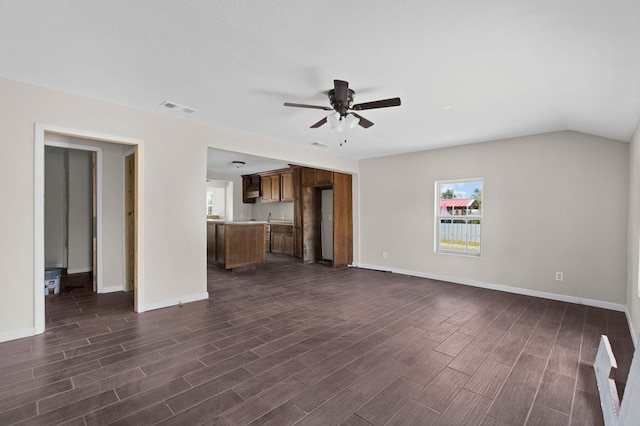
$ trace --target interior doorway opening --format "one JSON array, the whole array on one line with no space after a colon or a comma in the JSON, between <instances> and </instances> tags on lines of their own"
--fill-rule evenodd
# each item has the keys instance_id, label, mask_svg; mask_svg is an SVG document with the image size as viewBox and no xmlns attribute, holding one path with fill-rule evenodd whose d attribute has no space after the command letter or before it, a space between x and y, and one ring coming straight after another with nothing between
<instances>
[{"instance_id":1,"label":"interior doorway opening","mask_svg":"<svg viewBox=\"0 0 640 426\"><path fill-rule=\"evenodd\" d=\"M60 262L67 267L67 271L82 273L89 269L95 292L102 293L130 290L130 283L133 283L134 311L144 312L141 286L143 273L140 263L142 257L141 230L139 219L142 204L139 195L141 188L141 141L132 139L39 124L35 126L35 150L34 203L35 207L34 236L35 255L34 286L34 334L45 332L45 296L43 286L45 282L45 268L51 259L45 248L48 239L44 232L55 228L45 226L46 206L45 164L47 159L46 150L53 148L62 149L69 153L81 151L88 152L92 160L90 178L86 178L86 169L83 175L91 184L90 202L83 198L82 205L91 204L92 217L88 220L89 226L83 226L83 231L90 229L91 243L87 244L86 232L80 236L85 245L91 247L91 267L84 258L79 269L73 270L71 260L71 234L67 234L67 249ZM133 220L130 227L125 226L125 183L128 179L132 196L130 200ZM125 240L126 234L132 237L126 242L134 249L129 264L126 259L127 251ZM125 157L134 154L129 160L130 172L128 178L125 172L127 162ZM75 183L70 174L65 180L69 186ZM65 212L68 230L71 217ZM109 205L108 209L103 209L103 204ZM69 202L67 207L71 213L71 206Z\"/></svg>"}]
</instances>

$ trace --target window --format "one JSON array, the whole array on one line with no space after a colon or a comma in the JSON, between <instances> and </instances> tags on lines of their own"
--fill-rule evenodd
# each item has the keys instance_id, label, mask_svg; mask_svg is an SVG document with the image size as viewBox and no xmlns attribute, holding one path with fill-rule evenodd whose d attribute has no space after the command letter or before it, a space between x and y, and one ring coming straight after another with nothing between
<instances>
[{"instance_id":1,"label":"window","mask_svg":"<svg viewBox=\"0 0 640 426\"><path fill-rule=\"evenodd\" d=\"M480 256L481 251L481 236L483 181L479 179L471 179L467 180L445 181L436 182L436 252Z\"/></svg>"},{"instance_id":2,"label":"window","mask_svg":"<svg viewBox=\"0 0 640 426\"><path fill-rule=\"evenodd\" d=\"M206 205L207 211L207 215L213 215L214 201L214 193L212 192L207 192L207 201Z\"/></svg>"}]
</instances>

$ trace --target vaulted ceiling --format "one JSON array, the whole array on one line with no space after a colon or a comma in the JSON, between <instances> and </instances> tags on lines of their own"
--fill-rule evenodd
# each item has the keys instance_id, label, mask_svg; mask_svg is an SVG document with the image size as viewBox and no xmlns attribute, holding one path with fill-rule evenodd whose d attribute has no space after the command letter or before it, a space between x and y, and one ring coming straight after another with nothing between
<instances>
[{"instance_id":1,"label":"vaulted ceiling","mask_svg":"<svg viewBox=\"0 0 640 426\"><path fill-rule=\"evenodd\" d=\"M319 143L335 153L362 158L569 129L628 142L640 117L640 0L411 0L399 2L380 0L284 0L262 1L249 0L181 1L159 0L12 0L1 0L0 5L0 76L98 99L304 145ZM326 125L316 130L308 127L326 115L326 111L282 107L285 101L329 106L326 93L333 85L333 79L348 80L358 103L397 96L403 100L400 107L365 111L361 114L376 124L372 127L348 129L344 146L339 145L344 136ZM159 105L167 100L200 110L191 114Z\"/></svg>"}]
</instances>

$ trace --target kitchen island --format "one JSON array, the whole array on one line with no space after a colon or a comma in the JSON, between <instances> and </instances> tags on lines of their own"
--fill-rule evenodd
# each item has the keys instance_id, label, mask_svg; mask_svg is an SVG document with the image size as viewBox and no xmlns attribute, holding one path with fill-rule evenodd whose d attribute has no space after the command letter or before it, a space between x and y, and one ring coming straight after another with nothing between
<instances>
[{"instance_id":1,"label":"kitchen island","mask_svg":"<svg viewBox=\"0 0 640 426\"><path fill-rule=\"evenodd\" d=\"M207 225L208 259L208 263L213 263L226 269L232 269L244 267L261 263L265 261L265 246L266 224L263 222L234 222L208 221Z\"/></svg>"}]
</instances>

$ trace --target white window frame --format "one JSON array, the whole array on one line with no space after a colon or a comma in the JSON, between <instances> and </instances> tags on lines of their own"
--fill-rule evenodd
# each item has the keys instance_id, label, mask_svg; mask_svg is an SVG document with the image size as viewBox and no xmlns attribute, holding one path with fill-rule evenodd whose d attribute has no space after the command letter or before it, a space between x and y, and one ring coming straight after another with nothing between
<instances>
[{"instance_id":1,"label":"white window frame","mask_svg":"<svg viewBox=\"0 0 640 426\"><path fill-rule=\"evenodd\" d=\"M481 242L484 203L484 180L481 178L472 178L470 179L442 180L435 182L435 200L434 249L436 253L451 254L476 257L480 257L482 250L482 240ZM441 208L441 197L443 186L469 185L475 183L481 183L481 204L479 209L471 209L467 207L464 211L460 210L460 214L456 214L455 207L449 212ZM455 221L460 224L466 224L463 234L457 234L463 238L455 238L453 232L441 236L443 228L441 220L451 220L453 226ZM442 241L451 241L449 248L443 247ZM463 198L473 198L467 188L467 196ZM477 250L471 248L475 243L479 244ZM463 244L454 244L454 241L463 241ZM473 228L468 225L479 225ZM471 221L479 223L470 224Z\"/></svg>"}]
</instances>

